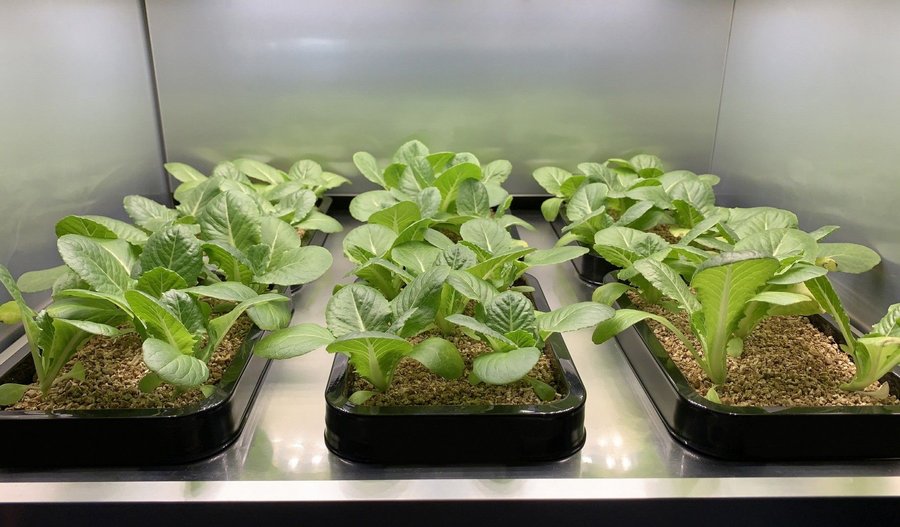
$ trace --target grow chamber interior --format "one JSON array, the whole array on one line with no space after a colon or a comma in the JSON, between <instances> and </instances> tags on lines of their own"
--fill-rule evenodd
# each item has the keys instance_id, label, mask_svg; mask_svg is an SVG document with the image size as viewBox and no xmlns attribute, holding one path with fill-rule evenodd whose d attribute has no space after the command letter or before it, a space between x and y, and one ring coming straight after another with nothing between
<instances>
[{"instance_id":1,"label":"grow chamber interior","mask_svg":"<svg viewBox=\"0 0 900 527\"><path fill-rule=\"evenodd\" d=\"M900 7L886 1L636 1L554 3L514 0L445 3L416 1L266 2L147 2L18 2L0 7L0 62L5 63L0 102L4 223L0 259L15 272L58 265L52 226L58 217L75 212L121 216L121 197L132 192L160 198L169 192L161 162L182 161L208 171L217 161L251 155L281 167L307 156L352 179L351 194L371 188L349 162L357 149L387 158L397 145L413 137L449 150L469 150L485 158L508 158L515 168L506 188L517 194L539 193L530 171L549 164L572 168L579 162L643 152L658 154L669 167L720 175L719 202L734 206L767 205L795 210L807 231L829 223L843 226L831 239L868 244L881 254L882 264L868 274L838 278L847 308L862 322L873 323L900 294L900 249L892 212L898 196L895 141L900 109L895 101L900 75L892 67L900 53ZM553 469L558 477L730 476L730 468L699 458L671 443L624 364L612 349L595 349L587 337L566 337L580 371L598 380L589 397L614 409L589 405L589 445L578 460ZM278 477L418 478L429 474L406 468L370 473L332 460L313 431L321 413L324 356L275 367L256 417L256 431L195 479L210 479L259 456L266 440ZM582 299L584 292L569 268L543 271L539 277L552 285L551 306ZM897 475L896 464L875 467L829 466L828 475ZM297 301L324 297L347 270L338 266ZM553 244L552 232L543 226L525 239L541 247ZM299 305L294 320L321 316L322 304ZM289 421L291 415L313 415L310 431L299 432ZM524 478L546 476L540 468L520 468L504 474ZM452 474L464 478L491 477L492 471L482 468ZM780 471L748 466L744 474L766 476ZM600 387L621 382L622 391ZM340 252L339 237L329 247ZM160 480L176 473L160 471Z\"/></svg>"}]
</instances>

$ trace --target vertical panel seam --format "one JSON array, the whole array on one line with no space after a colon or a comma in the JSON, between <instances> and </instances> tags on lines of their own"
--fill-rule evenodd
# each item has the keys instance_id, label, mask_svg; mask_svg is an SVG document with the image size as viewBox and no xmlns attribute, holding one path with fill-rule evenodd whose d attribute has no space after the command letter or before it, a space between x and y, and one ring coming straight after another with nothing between
<instances>
[{"instance_id":1,"label":"vertical panel seam","mask_svg":"<svg viewBox=\"0 0 900 527\"><path fill-rule=\"evenodd\" d=\"M727 76L727 69L728 59L734 24L737 0L732 0L732 9L728 35L724 52L722 80L721 81L719 101L717 110L714 131L713 143L708 166L708 172L712 173L716 151L719 131L719 127L723 105L725 84Z\"/></svg>"},{"instance_id":2,"label":"vertical panel seam","mask_svg":"<svg viewBox=\"0 0 900 527\"><path fill-rule=\"evenodd\" d=\"M163 164L168 161L167 154L167 149L164 134L157 74L153 50L151 33L149 27L150 23L148 9L146 0L140 0L140 4L143 15L143 25L145 42L152 95L154 104L154 111L161 157ZM164 179L164 185L167 192L167 199L172 206L172 194L173 192L171 179L163 168L160 173Z\"/></svg>"}]
</instances>

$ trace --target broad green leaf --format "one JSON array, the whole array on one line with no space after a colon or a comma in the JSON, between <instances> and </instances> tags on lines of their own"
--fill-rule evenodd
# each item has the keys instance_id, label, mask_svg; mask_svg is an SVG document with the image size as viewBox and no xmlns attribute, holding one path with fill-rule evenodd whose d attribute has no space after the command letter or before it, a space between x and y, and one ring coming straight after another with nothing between
<instances>
[{"instance_id":1,"label":"broad green leaf","mask_svg":"<svg viewBox=\"0 0 900 527\"><path fill-rule=\"evenodd\" d=\"M817 255L817 244L815 239L808 234L797 229L787 228L778 228L755 233L740 239L734 246L734 251L744 251L751 250L772 256L781 262L790 257L800 256L803 262L814 263Z\"/></svg>"},{"instance_id":2,"label":"broad green leaf","mask_svg":"<svg viewBox=\"0 0 900 527\"><path fill-rule=\"evenodd\" d=\"M287 286L308 283L320 277L332 266L332 256L328 250L318 246L307 246L274 253L269 260L266 272L254 276L254 282Z\"/></svg>"},{"instance_id":3,"label":"broad green leaf","mask_svg":"<svg viewBox=\"0 0 900 527\"><path fill-rule=\"evenodd\" d=\"M441 249L446 250L455 245L454 242L441 232L433 229L427 229L424 233L424 240Z\"/></svg>"},{"instance_id":4,"label":"broad green leaf","mask_svg":"<svg viewBox=\"0 0 900 527\"><path fill-rule=\"evenodd\" d=\"M657 177L663 174L662 166L662 162L657 156L645 154L640 154L631 158L629 162L640 177L645 178Z\"/></svg>"},{"instance_id":5,"label":"broad green leaf","mask_svg":"<svg viewBox=\"0 0 900 527\"><path fill-rule=\"evenodd\" d=\"M222 193L220 186L222 179L218 178L210 178L205 181L201 182L183 194L176 193L176 198L180 203L176 208L184 216L198 217L211 200Z\"/></svg>"},{"instance_id":6,"label":"broad green leaf","mask_svg":"<svg viewBox=\"0 0 900 527\"><path fill-rule=\"evenodd\" d=\"M241 302L247 300L256 296L258 294L253 289L241 283L232 281L228 281L207 285L191 287L183 290L184 292L210 298L232 302Z\"/></svg>"},{"instance_id":7,"label":"broad green leaf","mask_svg":"<svg viewBox=\"0 0 900 527\"><path fill-rule=\"evenodd\" d=\"M524 262L528 265L533 267L538 266L553 265L572 260L588 253L590 249L580 246L565 246L563 247L557 247L549 249L539 249L529 254L524 257Z\"/></svg>"},{"instance_id":8,"label":"broad green leaf","mask_svg":"<svg viewBox=\"0 0 900 527\"><path fill-rule=\"evenodd\" d=\"M774 276L768 283L774 285L790 285L800 283L827 274L827 270L821 267L808 264L798 263L789 267L784 273Z\"/></svg>"},{"instance_id":9,"label":"broad green leaf","mask_svg":"<svg viewBox=\"0 0 900 527\"><path fill-rule=\"evenodd\" d=\"M329 331L315 324L307 323L302 323L297 325L269 333L257 342L253 350L253 354L270 359L287 359L303 355L333 342L334 338Z\"/></svg>"},{"instance_id":10,"label":"broad green leaf","mask_svg":"<svg viewBox=\"0 0 900 527\"><path fill-rule=\"evenodd\" d=\"M526 376L524 380L531 386L535 393L542 401L547 402L554 400L557 394L556 390L548 384L534 378Z\"/></svg>"},{"instance_id":11,"label":"broad green leaf","mask_svg":"<svg viewBox=\"0 0 900 527\"><path fill-rule=\"evenodd\" d=\"M628 208L615 223L616 225L625 226L629 226L641 219L647 212L654 208L654 203L647 201L640 201Z\"/></svg>"},{"instance_id":12,"label":"broad green leaf","mask_svg":"<svg viewBox=\"0 0 900 527\"><path fill-rule=\"evenodd\" d=\"M725 253L712 258L700 265L691 282L701 306L703 317L701 328L704 346L704 353L710 378L715 384L721 384L725 381L727 352L726 347L748 303L774 274L778 267L778 260L752 251L737 253Z\"/></svg>"},{"instance_id":13,"label":"broad green leaf","mask_svg":"<svg viewBox=\"0 0 900 527\"><path fill-rule=\"evenodd\" d=\"M186 284L195 284L203 268L203 262L201 245L189 228L183 225L172 225L154 233L149 237L140 258L142 269L149 270L160 267L173 271L182 277Z\"/></svg>"},{"instance_id":14,"label":"broad green leaf","mask_svg":"<svg viewBox=\"0 0 900 527\"><path fill-rule=\"evenodd\" d=\"M159 303L172 314L194 335L199 337L206 334L206 317L203 313L198 302L184 291L171 290L166 292L159 298Z\"/></svg>"},{"instance_id":15,"label":"broad green leaf","mask_svg":"<svg viewBox=\"0 0 900 527\"><path fill-rule=\"evenodd\" d=\"M56 281L62 276L68 272L69 268L65 265L55 267L36 271L30 271L22 274L17 281L19 290L26 293L33 293L51 289Z\"/></svg>"},{"instance_id":16,"label":"broad green leaf","mask_svg":"<svg viewBox=\"0 0 900 527\"><path fill-rule=\"evenodd\" d=\"M165 381L176 386L186 388L198 386L204 383L209 378L209 371L207 365L202 361L192 356L184 354L168 342L151 337L143 342L143 359L148 368Z\"/></svg>"},{"instance_id":17,"label":"broad green leaf","mask_svg":"<svg viewBox=\"0 0 900 527\"><path fill-rule=\"evenodd\" d=\"M615 311L609 306L594 302L580 302L565 306L549 312L538 312L536 318L539 331L544 339L551 333L561 333L575 331L593 326L613 316Z\"/></svg>"},{"instance_id":18,"label":"broad green leaf","mask_svg":"<svg viewBox=\"0 0 900 527\"><path fill-rule=\"evenodd\" d=\"M392 161L396 163L401 163L409 165L417 158L428 156L430 153L428 148L420 140L412 140L401 145L392 157Z\"/></svg>"},{"instance_id":19,"label":"broad green leaf","mask_svg":"<svg viewBox=\"0 0 900 527\"><path fill-rule=\"evenodd\" d=\"M808 302L811 299L805 295L797 293L782 291L766 291L757 294L750 298L749 302L760 302L780 306L787 306L800 303Z\"/></svg>"},{"instance_id":20,"label":"broad green leaf","mask_svg":"<svg viewBox=\"0 0 900 527\"><path fill-rule=\"evenodd\" d=\"M317 183L320 179L323 173L321 165L312 160L304 159L294 163L289 170L287 175L291 179L304 182L308 184Z\"/></svg>"},{"instance_id":21,"label":"broad green leaf","mask_svg":"<svg viewBox=\"0 0 900 527\"><path fill-rule=\"evenodd\" d=\"M371 398L378 393L374 391L364 390L358 390L353 393L348 397L348 401L352 404L357 405L362 405Z\"/></svg>"},{"instance_id":22,"label":"broad green leaf","mask_svg":"<svg viewBox=\"0 0 900 527\"><path fill-rule=\"evenodd\" d=\"M399 336L410 337L424 329L433 322L436 314L442 290L450 271L449 267L439 266L430 269L418 276L404 288L390 303L390 308L395 319L405 316L407 321L398 331Z\"/></svg>"},{"instance_id":23,"label":"broad green leaf","mask_svg":"<svg viewBox=\"0 0 900 527\"><path fill-rule=\"evenodd\" d=\"M594 183L598 182L603 183L610 187L616 184L617 178L617 173L609 167L599 163L592 162L578 164L578 169L587 176L589 182Z\"/></svg>"},{"instance_id":24,"label":"broad green leaf","mask_svg":"<svg viewBox=\"0 0 900 527\"><path fill-rule=\"evenodd\" d=\"M873 326L872 331L866 336L900 336L900 303L892 305L888 308L884 317L877 323Z\"/></svg>"},{"instance_id":25,"label":"broad green leaf","mask_svg":"<svg viewBox=\"0 0 900 527\"><path fill-rule=\"evenodd\" d=\"M498 293L495 287L486 281L476 277L469 273L459 270L452 270L447 277L447 283L456 291L468 299L474 300L483 305L490 303Z\"/></svg>"},{"instance_id":26,"label":"broad green leaf","mask_svg":"<svg viewBox=\"0 0 900 527\"><path fill-rule=\"evenodd\" d=\"M66 264L96 291L106 293L121 294L132 287L133 281L130 277L130 270L95 240L84 236L69 234L61 237L57 242L58 251Z\"/></svg>"},{"instance_id":27,"label":"broad green leaf","mask_svg":"<svg viewBox=\"0 0 900 527\"><path fill-rule=\"evenodd\" d=\"M1 385L0 386L0 406L9 406L15 404L24 397L25 393L30 389L30 385L26 385L13 383L6 383Z\"/></svg>"},{"instance_id":28,"label":"broad green leaf","mask_svg":"<svg viewBox=\"0 0 900 527\"><path fill-rule=\"evenodd\" d=\"M54 319L54 322L63 322L89 334L110 337L118 336L122 333L118 328L110 325L84 320Z\"/></svg>"},{"instance_id":29,"label":"broad green leaf","mask_svg":"<svg viewBox=\"0 0 900 527\"><path fill-rule=\"evenodd\" d=\"M418 275L433 267L437 258L444 252L428 243L414 241L399 245L394 247L391 251L391 259L396 263L404 267L414 275Z\"/></svg>"},{"instance_id":30,"label":"broad green leaf","mask_svg":"<svg viewBox=\"0 0 900 527\"><path fill-rule=\"evenodd\" d=\"M290 207L293 211L293 218L291 221L296 222L307 218L314 209L317 199L315 194L308 190L301 190L293 193L281 200L280 205ZM268 199L274 199L271 195ZM288 183L278 185L287 185Z\"/></svg>"},{"instance_id":31,"label":"broad green leaf","mask_svg":"<svg viewBox=\"0 0 900 527\"><path fill-rule=\"evenodd\" d=\"M59 299L74 298L96 300L107 302L119 308L123 313L132 314L132 311L124 296L120 294L105 293L83 289L66 289L58 293Z\"/></svg>"},{"instance_id":32,"label":"broad green leaf","mask_svg":"<svg viewBox=\"0 0 900 527\"><path fill-rule=\"evenodd\" d=\"M806 287L825 312L831 315L835 321L836 321L847 346L846 351L853 355L856 341L848 315L844 308L840 299L827 276L821 276L805 282Z\"/></svg>"},{"instance_id":33,"label":"broad green leaf","mask_svg":"<svg viewBox=\"0 0 900 527\"><path fill-rule=\"evenodd\" d=\"M266 247L269 256L282 252L300 248L301 246L301 241L294 228L286 222L274 217L259 217L260 235L259 242Z\"/></svg>"},{"instance_id":34,"label":"broad green leaf","mask_svg":"<svg viewBox=\"0 0 900 527\"><path fill-rule=\"evenodd\" d=\"M124 198L124 207L129 217L139 226L150 231L155 231L165 226L174 222L178 219L178 213L174 210L168 208L163 205L144 197L136 195L129 195Z\"/></svg>"},{"instance_id":35,"label":"broad green leaf","mask_svg":"<svg viewBox=\"0 0 900 527\"><path fill-rule=\"evenodd\" d=\"M384 190L372 190L355 196L350 202L350 215L360 221L367 221L372 214L397 204L397 199L391 193Z\"/></svg>"},{"instance_id":36,"label":"broad green leaf","mask_svg":"<svg viewBox=\"0 0 900 527\"><path fill-rule=\"evenodd\" d=\"M546 221L551 222L557 218L561 206L563 202L563 198L550 198L542 202L541 207L542 215Z\"/></svg>"},{"instance_id":37,"label":"broad green leaf","mask_svg":"<svg viewBox=\"0 0 900 527\"><path fill-rule=\"evenodd\" d=\"M517 246L509 233L495 221L491 219L480 218L468 221L460 226L460 234L463 240L471 243L484 250L489 254L496 255L500 254Z\"/></svg>"},{"instance_id":38,"label":"broad green leaf","mask_svg":"<svg viewBox=\"0 0 900 527\"><path fill-rule=\"evenodd\" d=\"M226 179L238 181L249 181L231 161L225 161L216 165L211 173L215 177L220 177Z\"/></svg>"},{"instance_id":39,"label":"broad green leaf","mask_svg":"<svg viewBox=\"0 0 900 527\"><path fill-rule=\"evenodd\" d=\"M715 204L715 197L711 187L697 179L685 179L676 184L669 190L668 194L673 203L676 201L681 201L691 206L703 216L708 216L714 212Z\"/></svg>"},{"instance_id":40,"label":"broad green leaf","mask_svg":"<svg viewBox=\"0 0 900 527\"><path fill-rule=\"evenodd\" d=\"M298 229L311 230L317 230L326 233L334 233L342 231L343 227L337 220L318 211L312 210L304 220L293 225Z\"/></svg>"},{"instance_id":41,"label":"broad green leaf","mask_svg":"<svg viewBox=\"0 0 900 527\"><path fill-rule=\"evenodd\" d=\"M198 181L203 181L207 179L207 177L194 168L186 164L176 162L164 163L164 168L170 175L179 181L183 182Z\"/></svg>"},{"instance_id":42,"label":"broad green leaf","mask_svg":"<svg viewBox=\"0 0 900 527\"><path fill-rule=\"evenodd\" d=\"M364 263L364 261L354 257L353 249L356 248L362 249L367 255L380 257L385 255L391 248L398 235L388 228L381 225L370 225L366 224L356 228L347 233L343 241L343 248L345 253L350 259L356 263Z\"/></svg>"},{"instance_id":43,"label":"broad green leaf","mask_svg":"<svg viewBox=\"0 0 900 527\"><path fill-rule=\"evenodd\" d=\"M144 325L151 336L166 342L182 354L192 355L196 339L192 333L178 317L167 309L161 302L139 291L129 291L125 293L125 297L131 309Z\"/></svg>"},{"instance_id":44,"label":"broad green leaf","mask_svg":"<svg viewBox=\"0 0 900 527\"><path fill-rule=\"evenodd\" d=\"M506 181L512 171L512 164L507 160L494 160L483 167L483 174L482 181L486 184L496 184L498 185Z\"/></svg>"},{"instance_id":45,"label":"broad green leaf","mask_svg":"<svg viewBox=\"0 0 900 527\"><path fill-rule=\"evenodd\" d=\"M402 201L387 208L371 214L368 219L368 223L385 226L394 232L399 233L422 218L418 207L415 203L407 201Z\"/></svg>"},{"instance_id":46,"label":"broad green leaf","mask_svg":"<svg viewBox=\"0 0 900 527\"><path fill-rule=\"evenodd\" d=\"M57 237L61 237L67 234L75 234L84 236L89 238L108 239L117 239L118 237L114 232L103 225L85 217L70 215L60 220L55 227L55 232Z\"/></svg>"},{"instance_id":47,"label":"broad green leaf","mask_svg":"<svg viewBox=\"0 0 900 527\"><path fill-rule=\"evenodd\" d=\"M373 384L378 390L383 392L387 390L396 367L400 360L412 351L412 345L404 339L387 333L366 331L368 332L349 333L339 337L327 346L327 351L334 353L341 353L348 356L351 364L359 375Z\"/></svg>"},{"instance_id":48,"label":"broad green leaf","mask_svg":"<svg viewBox=\"0 0 900 527\"><path fill-rule=\"evenodd\" d=\"M652 258L644 258L634 263L634 268L657 289L666 296L677 302L678 306L690 314L701 309L700 304L680 275L679 275L667 265Z\"/></svg>"},{"instance_id":49,"label":"broad green leaf","mask_svg":"<svg viewBox=\"0 0 900 527\"><path fill-rule=\"evenodd\" d=\"M199 215L198 219L201 229L202 237L206 240L220 240L242 251L246 251L250 246L260 243L260 226L257 220L258 210L252 199L244 195L230 192L225 192L212 199Z\"/></svg>"},{"instance_id":50,"label":"broad green leaf","mask_svg":"<svg viewBox=\"0 0 900 527\"><path fill-rule=\"evenodd\" d=\"M465 270L475 276L486 280L494 278L500 275L504 268L509 264L514 262L535 250L532 248L524 248L487 259L476 265Z\"/></svg>"},{"instance_id":51,"label":"broad green leaf","mask_svg":"<svg viewBox=\"0 0 900 527\"><path fill-rule=\"evenodd\" d=\"M414 203L418 206L421 217L426 218L432 217L439 212L441 203L441 195L439 190L434 187L429 187L414 195Z\"/></svg>"},{"instance_id":52,"label":"broad green leaf","mask_svg":"<svg viewBox=\"0 0 900 527\"><path fill-rule=\"evenodd\" d=\"M862 273L870 270L881 262L881 257L871 249L862 245L850 243L819 243L816 258L816 262L831 271L851 273Z\"/></svg>"},{"instance_id":53,"label":"broad green leaf","mask_svg":"<svg viewBox=\"0 0 900 527\"><path fill-rule=\"evenodd\" d=\"M61 298L53 301L46 309L49 316L55 319L81 320L111 325L117 325L126 321L128 315L115 304L106 300L97 298Z\"/></svg>"},{"instance_id":54,"label":"broad green leaf","mask_svg":"<svg viewBox=\"0 0 900 527\"><path fill-rule=\"evenodd\" d=\"M488 217L490 214L490 202L487 190L482 182L474 179L467 179L460 183L456 202L457 206L457 212L462 215L466 215L480 217Z\"/></svg>"},{"instance_id":55,"label":"broad green leaf","mask_svg":"<svg viewBox=\"0 0 900 527\"><path fill-rule=\"evenodd\" d=\"M292 315L291 306L290 302L270 302L251 307L247 310L247 314L258 328L271 331L289 327Z\"/></svg>"},{"instance_id":56,"label":"broad green leaf","mask_svg":"<svg viewBox=\"0 0 900 527\"><path fill-rule=\"evenodd\" d=\"M250 268L251 264L245 255L236 248L223 241L216 240L202 244L202 249L209 259L209 263L214 265L225 274L227 280L237 282L249 283L252 280L253 272Z\"/></svg>"},{"instance_id":57,"label":"broad green leaf","mask_svg":"<svg viewBox=\"0 0 900 527\"><path fill-rule=\"evenodd\" d=\"M278 184L286 180L284 173L265 163L250 159L237 159L232 162L241 172L250 178L270 184Z\"/></svg>"},{"instance_id":58,"label":"broad green leaf","mask_svg":"<svg viewBox=\"0 0 900 527\"><path fill-rule=\"evenodd\" d=\"M414 346L409 356L422 364L432 372L448 380L460 378L464 374L465 364L455 345L445 339L437 337L432 337Z\"/></svg>"},{"instance_id":59,"label":"broad green leaf","mask_svg":"<svg viewBox=\"0 0 900 527\"><path fill-rule=\"evenodd\" d=\"M54 298L58 296L63 291L69 289L88 289L90 285L85 282L73 271L66 266L66 271L58 277L58 278L53 284L51 293Z\"/></svg>"},{"instance_id":60,"label":"broad green leaf","mask_svg":"<svg viewBox=\"0 0 900 527\"><path fill-rule=\"evenodd\" d=\"M633 289L632 287L626 284L618 282L613 282L602 285L595 289L592 295L592 301L605 305L610 306L620 298L625 293Z\"/></svg>"},{"instance_id":61,"label":"broad green leaf","mask_svg":"<svg viewBox=\"0 0 900 527\"><path fill-rule=\"evenodd\" d=\"M524 348L519 348L506 352L497 352L485 354L478 357L473 361L473 373L483 382L494 385L505 385L519 380L526 376L540 359L541 351L533 346Z\"/></svg>"},{"instance_id":62,"label":"broad green leaf","mask_svg":"<svg viewBox=\"0 0 900 527\"><path fill-rule=\"evenodd\" d=\"M566 207L566 216L570 222L575 223L588 216L596 212L604 209L608 191L608 187L604 184L600 183L592 183L582 186L572 197Z\"/></svg>"},{"instance_id":63,"label":"broad green leaf","mask_svg":"<svg viewBox=\"0 0 900 527\"><path fill-rule=\"evenodd\" d=\"M325 315L327 326L334 336L339 337L349 333L369 331L386 331L390 324L391 308L387 301L376 289L360 284L351 284L344 287L333 295L327 304Z\"/></svg>"},{"instance_id":64,"label":"broad green leaf","mask_svg":"<svg viewBox=\"0 0 900 527\"><path fill-rule=\"evenodd\" d=\"M561 168L555 167L542 167L537 169L533 173L533 177L543 189L544 188L550 195L562 197L561 189L561 185L568 179L572 177L571 173Z\"/></svg>"},{"instance_id":65,"label":"broad green leaf","mask_svg":"<svg viewBox=\"0 0 900 527\"><path fill-rule=\"evenodd\" d=\"M487 325L469 316L460 314L454 314L445 318L449 322L464 327L481 334L489 338L508 345L514 346L514 342L512 341L503 334L498 332Z\"/></svg>"},{"instance_id":66,"label":"broad green leaf","mask_svg":"<svg viewBox=\"0 0 900 527\"><path fill-rule=\"evenodd\" d=\"M795 228L799 225L796 215L789 211L768 207L757 207L753 208L746 208L728 209L729 216L726 223L737 236L739 240L756 233L772 229L787 228Z\"/></svg>"},{"instance_id":67,"label":"broad green leaf","mask_svg":"<svg viewBox=\"0 0 900 527\"><path fill-rule=\"evenodd\" d=\"M470 163L461 163L450 168L443 172L434 182L433 186L440 191L442 198L442 210L447 210L447 206L452 202L456 200L459 187L463 180L472 179L481 180L482 174L480 166Z\"/></svg>"},{"instance_id":68,"label":"broad green leaf","mask_svg":"<svg viewBox=\"0 0 900 527\"><path fill-rule=\"evenodd\" d=\"M594 250L612 264L622 268L626 268L632 265L637 261L669 248L669 244L663 239L657 235L625 227L613 226L597 232L594 238Z\"/></svg>"},{"instance_id":69,"label":"broad green leaf","mask_svg":"<svg viewBox=\"0 0 900 527\"><path fill-rule=\"evenodd\" d=\"M81 217L104 227L115 234L118 239L124 240L131 244L142 245L147 241L148 235L143 231L126 222L103 216L89 215L85 215Z\"/></svg>"},{"instance_id":70,"label":"broad green leaf","mask_svg":"<svg viewBox=\"0 0 900 527\"><path fill-rule=\"evenodd\" d=\"M535 333L536 327L536 319L533 304L521 293L507 291L495 296L489 304L485 305L485 322L491 329L504 334L519 330Z\"/></svg>"},{"instance_id":71,"label":"broad green leaf","mask_svg":"<svg viewBox=\"0 0 900 527\"><path fill-rule=\"evenodd\" d=\"M816 241L820 240L826 237L833 232L839 229L839 226L833 225L827 225L819 228L809 233Z\"/></svg>"},{"instance_id":72,"label":"broad green leaf","mask_svg":"<svg viewBox=\"0 0 900 527\"><path fill-rule=\"evenodd\" d=\"M446 265L455 270L462 270L474 266L477 262L477 255L469 248L464 245L457 244L453 244L442 251L439 259L437 263Z\"/></svg>"},{"instance_id":73,"label":"broad green leaf","mask_svg":"<svg viewBox=\"0 0 900 527\"><path fill-rule=\"evenodd\" d=\"M360 152L356 152L353 156L353 161L357 168L364 177L370 181L380 186L385 187L385 181L377 165L375 158L367 152Z\"/></svg>"},{"instance_id":74,"label":"broad green leaf","mask_svg":"<svg viewBox=\"0 0 900 527\"><path fill-rule=\"evenodd\" d=\"M142 274L138 280L135 288L155 298L159 298L164 292L174 289L184 289L188 287L187 281L177 273L169 269L162 267L156 267Z\"/></svg>"},{"instance_id":75,"label":"broad green leaf","mask_svg":"<svg viewBox=\"0 0 900 527\"><path fill-rule=\"evenodd\" d=\"M840 387L846 390L863 390L873 382L881 378L900 363L900 337L890 336L867 336L859 339L855 357L856 369L856 374L851 382Z\"/></svg>"}]
</instances>

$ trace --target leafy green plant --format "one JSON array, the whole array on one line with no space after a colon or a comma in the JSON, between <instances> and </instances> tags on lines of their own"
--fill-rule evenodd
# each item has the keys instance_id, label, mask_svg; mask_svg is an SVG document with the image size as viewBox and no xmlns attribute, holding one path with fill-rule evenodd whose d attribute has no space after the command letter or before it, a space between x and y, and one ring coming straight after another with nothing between
<instances>
[{"instance_id":1,"label":"leafy green plant","mask_svg":"<svg viewBox=\"0 0 900 527\"><path fill-rule=\"evenodd\" d=\"M562 247L540 250L529 247L523 241L514 239L501 223L494 219L476 218L463 223L459 228L460 242L455 242L429 226L434 224L430 219L418 219L414 203L397 204L386 212L402 207L411 210L403 221L393 220L383 223L372 223L361 226L348 233L343 242L344 254L358 266L353 272L370 285L379 289L386 298L393 298L405 284L434 265L447 265L457 270L463 270L501 292L514 287L515 282L531 267L561 263L577 257L588 251L584 247ZM370 221L381 221L376 214Z\"/></svg>"},{"instance_id":2,"label":"leafy green plant","mask_svg":"<svg viewBox=\"0 0 900 527\"><path fill-rule=\"evenodd\" d=\"M191 223L200 216L203 209L221 193L230 192L250 197L262 214L277 217L291 224L295 229L307 231L316 230L330 233L341 231L341 226L337 221L315 209L316 202L326 191L350 182L341 176L323 170L319 164L309 160L302 160L295 163L287 173L264 163L250 159L238 159L221 163L214 168L210 178L184 163L167 163L164 168L181 183L175 190L174 195L179 204L174 211L140 197L126 197L126 209L138 225L153 230L158 222L163 221Z\"/></svg>"},{"instance_id":3,"label":"leafy green plant","mask_svg":"<svg viewBox=\"0 0 900 527\"><path fill-rule=\"evenodd\" d=\"M151 372L142 382L141 389L152 389L163 381L184 389L202 386L208 377L206 361L244 311L260 329L275 330L289 325L288 297L272 291L273 287L306 283L321 276L331 265L331 254L322 247L304 247L294 226L277 217L266 214L256 199L242 192L209 187L203 203L191 201L179 205L196 206L197 215L184 216L144 198L126 198L126 210L139 221L137 226L102 216L69 216L56 223L57 247L65 265L24 274L16 284L6 271L2 281L13 297L18 315L9 320L24 322L41 389L45 394L63 367L86 340L94 335L113 336L136 330L143 338L143 358ZM37 314L26 305L19 291L34 292L51 289L53 302ZM4 387L5 402L23 396L26 386ZM215 299L215 309L205 299Z\"/></svg>"},{"instance_id":4,"label":"leafy green plant","mask_svg":"<svg viewBox=\"0 0 900 527\"><path fill-rule=\"evenodd\" d=\"M509 384L523 379L527 381L542 400L552 400L556 395L555 390L545 383L528 375L541 357L546 339L552 334L578 330L589 327L612 316L614 311L607 306L589 302L577 303L549 312L535 312L532 303L521 292L507 291L495 296L482 305L482 309L477 309L475 317L462 314L453 314L446 320L464 328L487 343L493 351L475 358L470 379L473 383L483 382L496 385Z\"/></svg>"},{"instance_id":5,"label":"leafy green plant","mask_svg":"<svg viewBox=\"0 0 900 527\"><path fill-rule=\"evenodd\" d=\"M600 323L594 333L594 343L601 343L641 320L651 319L670 329L682 342L712 382L720 385L726 381L726 368L729 344L734 341L739 323L747 308L748 302L766 300L760 293L779 268L779 260L759 252L746 251L719 254L699 265L689 284L668 266L652 258L641 259L633 264L637 271L670 301L670 309L687 314L693 335L701 344L701 351L667 318L639 310L619 309L611 319Z\"/></svg>"},{"instance_id":6,"label":"leafy green plant","mask_svg":"<svg viewBox=\"0 0 900 527\"><path fill-rule=\"evenodd\" d=\"M807 282L809 290L824 309L836 322L845 342L841 348L852 357L856 368L855 374L852 380L840 387L851 392L864 390L886 374L900 363L900 304L891 305L882 319L872 327L870 332L861 337L856 338L846 312L839 297L826 276L819 276ZM886 394L888 387L886 383L882 387Z\"/></svg>"},{"instance_id":7,"label":"leafy green plant","mask_svg":"<svg viewBox=\"0 0 900 527\"><path fill-rule=\"evenodd\" d=\"M460 224L472 218L487 218L493 216L504 226L519 225L530 228L527 223L507 213L513 198L501 186L513 168L507 160L495 160L483 166L473 154L446 152L431 153L422 142L415 140L406 143L397 150L386 169L380 169L374 156L366 152L358 152L352 157L362 176L384 189L361 193L351 200L350 212L355 219L365 222L373 215L402 203L415 203L421 217L430 219L440 228L455 232Z\"/></svg>"}]
</instances>

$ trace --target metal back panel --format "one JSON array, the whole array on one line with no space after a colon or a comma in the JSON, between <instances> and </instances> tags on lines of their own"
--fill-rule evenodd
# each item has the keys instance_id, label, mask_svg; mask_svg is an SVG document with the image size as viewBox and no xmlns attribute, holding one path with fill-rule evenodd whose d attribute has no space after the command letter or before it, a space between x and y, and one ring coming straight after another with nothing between
<instances>
[{"instance_id":1,"label":"metal back panel","mask_svg":"<svg viewBox=\"0 0 900 527\"><path fill-rule=\"evenodd\" d=\"M897 228L897 207L900 196L900 149L896 148L900 139L900 34L900 3L885 1L770 1L737 1L712 172L722 175L720 190L731 203L742 205L769 205L795 210L807 231L831 223L842 227L825 241L851 241L868 245L879 251L884 262L872 272L861 275L832 275L841 283L844 301L863 322L875 322L891 303L900 301L900 235Z\"/></svg>"},{"instance_id":2,"label":"metal back panel","mask_svg":"<svg viewBox=\"0 0 900 527\"><path fill-rule=\"evenodd\" d=\"M707 171L712 147L733 3L707 0L678 1L646 0L589 1L469 0L450 2L412 0L242 1L180 1L150 0L148 6L151 36L158 75L163 124L169 160L189 162L207 170L220 159L252 154L283 167L299 157L314 156L336 171L355 178L352 193L369 188L350 162L353 152L364 149L386 159L405 139L420 138L437 150L471 150L484 159L507 158L515 165L509 190L519 193L538 192L530 171L543 164L557 164L574 169L578 162L643 151L658 153L675 166Z\"/></svg>"},{"instance_id":3,"label":"metal back panel","mask_svg":"<svg viewBox=\"0 0 900 527\"><path fill-rule=\"evenodd\" d=\"M160 177L161 153L141 1L111 2L100 0L7 2L0 6L0 155L1 207L5 218L0 224L0 262L10 267L14 274L61 264L55 246L54 223L67 214L101 214L123 217L122 196L136 192L153 197L165 196L164 180ZM7 299L6 291L1 291L0 299Z\"/></svg>"}]
</instances>

